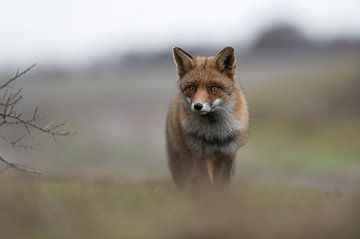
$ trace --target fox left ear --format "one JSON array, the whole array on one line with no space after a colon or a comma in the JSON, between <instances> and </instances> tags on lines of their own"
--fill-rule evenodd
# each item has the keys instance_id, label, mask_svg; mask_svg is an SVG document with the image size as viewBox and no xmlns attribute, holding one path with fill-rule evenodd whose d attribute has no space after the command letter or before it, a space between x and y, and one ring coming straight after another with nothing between
<instances>
[{"instance_id":1,"label":"fox left ear","mask_svg":"<svg viewBox=\"0 0 360 239\"><path fill-rule=\"evenodd\" d=\"M183 76L194 68L194 64L193 57L188 53L181 49L181 48L176 47L174 48L173 49L173 55L174 59L177 69L178 75L179 75L181 79Z\"/></svg>"},{"instance_id":2,"label":"fox left ear","mask_svg":"<svg viewBox=\"0 0 360 239\"><path fill-rule=\"evenodd\" d=\"M223 74L227 75L227 76L231 77L235 76L236 72L236 60L234 52L234 49L231 47L227 47L225 48L219 52L215 58L215 65L217 69L218 70Z\"/></svg>"}]
</instances>

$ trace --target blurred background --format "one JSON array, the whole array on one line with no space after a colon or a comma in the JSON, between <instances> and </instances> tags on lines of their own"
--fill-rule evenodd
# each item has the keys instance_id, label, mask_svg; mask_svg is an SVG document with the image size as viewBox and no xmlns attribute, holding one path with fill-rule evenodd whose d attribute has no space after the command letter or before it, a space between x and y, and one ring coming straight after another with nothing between
<instances>
[{"instance_id":1,"label":"blurred background","mask_svg":"<svg viewBox=\"0 0 360 239\"><path fill-rule=\"evenodd\" d=\"M30 142L44 144L41 150L14 150L5 144L1 146L1 156L13 162L22 163L43 172L42 176L29 175L8 170L0 174L0 236L15 238L240 238L267 238L300 235L304 238L319 238L325 235L329 238L358 238L360 165L360 4L357 0L335 1L302 1L282 0L256 1L167 1L163 0L105 1L43 1L5 0L0 3L0 78L3 83L16 73L17 68L23 69L37 62L36 67L16 82L13 86L24 88L20 110L30 114L39 105L39 114L59 122L68 120L67 128L76 131L76 135L58 139L55 145L49 137L34 137ZM164 126L169 99L176 90L177 75L170 52L175 45L194 55L214 55L226 46L234 46L238 59L238 78L247 96L251 115L251 132L247 143L239 152L231 197L224 197L226 207L217 199L203 201L174 191L165 157ZM177 222L171 222L175 214Z\"/></svg>"}]
</instances>

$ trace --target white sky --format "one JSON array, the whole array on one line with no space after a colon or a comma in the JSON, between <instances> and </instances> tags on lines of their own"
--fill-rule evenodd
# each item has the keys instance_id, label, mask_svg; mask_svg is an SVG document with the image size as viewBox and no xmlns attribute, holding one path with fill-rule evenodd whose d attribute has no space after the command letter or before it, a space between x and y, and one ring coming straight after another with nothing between
<instances>
[{"instance_id":1,"label":"white sky","mask_svg":"<svg viewBox=\"0 0 360 239\"><path fill-rule=\"evenodd\" d=\"M293 23L298 26L313 38L325 38L335 36L339 34L360 36L360 0L271 0L263 1L219 0L215 1L207 0L132 0L128 1L110 0L0 0L0 64L21 64L46 61L46 59L54 59L67 62L80 62L89 60L113 50L120 52L128 51L133 48L161 47L165 48L176 45L183 46L193 44L230 44L235 42L245 44L249 43L265 26L278 22L287 21Z\"/></svg>"}]
</instances>

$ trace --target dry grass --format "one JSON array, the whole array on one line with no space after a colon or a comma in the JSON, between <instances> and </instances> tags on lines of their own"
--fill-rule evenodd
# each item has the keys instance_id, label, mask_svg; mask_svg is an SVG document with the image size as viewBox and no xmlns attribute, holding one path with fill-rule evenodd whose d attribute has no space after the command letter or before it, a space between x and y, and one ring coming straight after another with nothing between
<instances>
[{"instance_id":1,"label":"dry grass","mask_svg":"<svg viewBox=\"0 0 360 239\"><path fill-rule=\"evenodd\" d=\"M323 191L300 187L291 187L279 184L260 182L251 182L246 185L235 185L227 192L192 191L182 192L175 191L170 183L166 181L130 183L118 182L108 178L96 180L53 178L31 178L15 176L2 176L0 183L0 238L7 238L133 238L324 238L358 238L360 234L359 224L360 216L360 196L349 193L345 194L339 191Z\"/></svg>"}]
</instances>

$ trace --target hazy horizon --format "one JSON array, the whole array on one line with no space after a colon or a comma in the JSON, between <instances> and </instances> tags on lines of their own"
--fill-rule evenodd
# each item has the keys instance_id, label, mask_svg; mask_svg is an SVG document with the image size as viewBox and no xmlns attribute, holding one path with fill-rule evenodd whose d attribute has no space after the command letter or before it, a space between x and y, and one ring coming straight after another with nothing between
<instances>
[{"instance_id":1,"label":"hazy horizon","mask_svg":"<svg viewBox=\"0 0 360 239\"><path fill-rule=\"evenodd\" d=\"M360 16L357 12L359 3L355 0L330 4L326 1L289 1L273 0L265 2L255 1L224 1L220 2L202 1L191 2L187 0L181 2L160 0L148 2L140 0L123 3L118 1L87 1L83 0L71 1L13 1L5 0L0 9L0 53L3 57L0 61L0 66L16 64L21 65L27 65L36 62L45 63L49 61L68 63L88 63L100 56L113 53L122 54L128 52L132 49L138 51L172 47L176 45L224 45L233 44L248 45L266 28L274 24L286 22L297 27L312 39L329 39L339 36L360 37Z\"/></svg>"}]
</instances>

